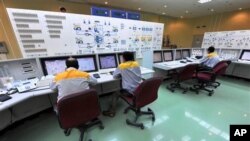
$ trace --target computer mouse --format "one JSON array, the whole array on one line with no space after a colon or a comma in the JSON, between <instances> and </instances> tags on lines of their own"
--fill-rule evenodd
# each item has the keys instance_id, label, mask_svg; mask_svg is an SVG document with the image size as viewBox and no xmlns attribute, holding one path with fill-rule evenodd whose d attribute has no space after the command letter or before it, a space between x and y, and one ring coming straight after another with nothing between
<instances>
[{"instance_id":1,"label":"computer mouse","mask_svg":"<svg viewBox=\"0 0 250 141\"><path fill-rule=\"evenodd\" d=\"M180 63L186 63L186 61L180 61Z\"/></svg>"},{"instance_id":2,"label":"computer mouse","mask_svg":"<svg viewBox=\"0 0 250 141\"><path fill-rule=\"evenodd\" d=\"M194 61L188 60L186 61L188 62L192 62Z\"/></svg>"}]
</instances>

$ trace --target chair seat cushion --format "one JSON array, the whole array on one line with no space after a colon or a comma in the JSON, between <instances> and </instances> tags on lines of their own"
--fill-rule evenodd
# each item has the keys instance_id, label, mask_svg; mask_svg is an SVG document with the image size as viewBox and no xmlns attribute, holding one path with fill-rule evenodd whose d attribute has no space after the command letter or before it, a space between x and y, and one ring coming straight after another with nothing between
<instances>
[{"instance_id":1,"label":"chair seat cushion","mask_svg":"<svg viewBox=\"0 0 250 141\"><path fill-rule=\"evenodd\" d=\"M212 75L205 73L197 73L196 77L200 80L209 81L212 79Z\"/></svg>"}]
</instances>

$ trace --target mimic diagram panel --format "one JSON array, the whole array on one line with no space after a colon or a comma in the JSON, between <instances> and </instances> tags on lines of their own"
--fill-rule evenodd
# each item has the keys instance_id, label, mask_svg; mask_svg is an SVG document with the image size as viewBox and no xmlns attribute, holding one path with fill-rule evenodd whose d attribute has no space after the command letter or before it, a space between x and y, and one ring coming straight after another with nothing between
<instances>
[{"instance_id":1,"label":"mimic diagram panel","mask_svg":"<svg viewBox=\"0 0 250 141\"><path fill-rule=\"evenodd\" d=\"M204 35L202 46L202 48L208 48L209 46L213 46L216 48L250 48L250 30L240 30L238 31L232 31L214 32L206 32Z\"/></svg>"},{"instance_id":2,"label":"mimic diagram panel","mask_svg":"<svg viewBox=\"0 0 250 141\"><path fill-rule=\"evenodd\" d=\"M53 12L7 8L8 14L17 39L24 58L35 57L70 55L83 54L107 52L132 51L136 51L138 57L142 52L150 50L161 49L164 26L163 24L157 23L139 21L123 19L76 14Z\"/></svg>"}]
</instances>

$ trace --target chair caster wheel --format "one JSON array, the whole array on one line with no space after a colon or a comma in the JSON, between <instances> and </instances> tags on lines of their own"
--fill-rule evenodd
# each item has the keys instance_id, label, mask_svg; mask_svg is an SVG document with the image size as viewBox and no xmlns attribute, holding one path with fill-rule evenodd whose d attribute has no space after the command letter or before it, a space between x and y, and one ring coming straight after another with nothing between
<instances>
[{"instance_id":1,"label":"chair caster wheel","mask_svg":"<svg viewBox=\"0 0 250 141\"><path fill-rule=\"evenodd\" d=\"M105 126L101 125L98 127L102 130L105 128L103 127Z\"/></svg>"},{"instance_id":2,"label":"chair caster wheel","mask_svg":"<svg viewBox=\"0 0 250 141\"><path fill-rule=\"evenodd\" d=\"M139 127L143 130L145 128L144 125L142 125Z\"/></svg>"},{"instance_id":3,"label":"chair caster wheel","mask_svg":"<svg viewBox=\"0 0 250 141\"><path fill-rule=\"evenodd\" d=\"M66 129L68 130L64 130L64 132L65 136L69 136L71 132L71 129Z\"/></svg>"},{"instance_id":4,"label":"chair caster wheel","mask_svg":"<svg viewBox=\"0 0 250 141\"><path fill-rule=\"evenodd\" d=\"M182 94L186 94L187 93L187 89L186 91L183 91Z\"/></svg>"},{"instance_id":5,"label":"chair caster wheel","mask_svg":"<svg viewBox=\"0 0 250 141\"><path fill-rule=\"evenodd\" d=\"M87 140L90 141L92 141L92 139Z\"/></svg>"}]
</instances>

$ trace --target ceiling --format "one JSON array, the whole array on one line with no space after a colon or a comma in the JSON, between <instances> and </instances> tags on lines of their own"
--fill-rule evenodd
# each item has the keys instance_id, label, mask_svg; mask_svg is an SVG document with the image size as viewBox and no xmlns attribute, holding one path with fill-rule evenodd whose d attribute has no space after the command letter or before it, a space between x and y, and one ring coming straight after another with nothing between
<instances>
[{"instance_id":1,"label":"ceiling","mask_svg":"<svg viewBox=\"0 0 250 141\"><path fill-rule=\"evenodd\" d=\"M239 8L245 9L250 8L250 0L213 0L210 2L202 4L198 3L198 0L67 0L70 1L75 1L87 3L100 5L113 7L123 9L127 9L132 10L148 12L163 15L175 17L179 17L183 16L185 18L191 18L196 17L203 16L215 13L219 13L228 11L232 11L239 10ZM107 6L105 2L108 2ZM138 8L142 9L138 10ZM210 9L214 9L214 11L212 10Z\"/></svg>"}]
</instances>

